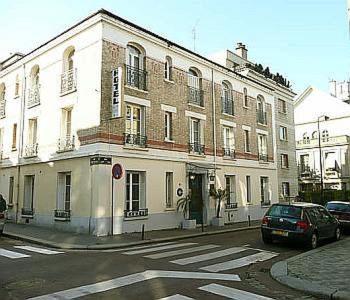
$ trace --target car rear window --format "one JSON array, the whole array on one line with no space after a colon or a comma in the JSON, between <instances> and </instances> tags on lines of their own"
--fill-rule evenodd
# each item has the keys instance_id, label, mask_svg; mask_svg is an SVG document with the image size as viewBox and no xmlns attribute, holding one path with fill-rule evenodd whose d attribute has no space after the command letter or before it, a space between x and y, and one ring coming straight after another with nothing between
<instances>
[{"instance_id":1,"label":"car rear window","mask_svg":"<svg viewBox=\"0 0 350 300\"><path fill-rule=\"evenodd\" d=\"M291 218L300 219L301 217L302 208L293 206L283 205L273 205L268 212L267 215L274 217L284 217Z\"/></svg>"},{"instance_id":2,"label":"car rear window","mask_svg":"<svg viewBox=\"0 0 350 300\"><path fill-rule=\"evenodd\" d=\"M350 204L334 203L327 203L326 208L329 210L331 210L343 212L350 212Z\"/></svg>"}]
</instances>

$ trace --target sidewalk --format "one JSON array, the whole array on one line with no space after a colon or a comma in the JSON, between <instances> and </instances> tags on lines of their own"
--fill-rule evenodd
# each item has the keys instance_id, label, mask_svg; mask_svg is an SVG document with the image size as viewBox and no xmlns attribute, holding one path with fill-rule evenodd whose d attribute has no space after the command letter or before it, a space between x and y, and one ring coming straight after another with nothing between
<instances>
[{"instance_id":1,"label":"sidewalk","mask_svg":"<svg viewBox=\"0 0 350 300\"><path fill-rule=\"evenodd\" d=\"M273 265L271 272L272 277L280 282L293 288L307 292L316 296L320 296L327 299L350 300L350 236L336 243L331 243L317 249L309 251Z\"/></svg>"},{"instance_id":2,"label":"sidewalk","mask_svg":"<svg viewBox=\"0 0 350 300\"><path fill-rule=\"evenodd\" d=\"M158 242L169 241L207 235L215 234L260 228L260 221L252 221L249 228L247 222L237 223L218 228L212 226L204 227L204 233L200 227L192 230L172 229L168 230L146 231L144 240L141 239L141 233L130 233L104 237L98 237L85 234L80 234L58 231L48 228L22 224L6 223L4 230L4 236L22 240L50 247L68 249L74 249L78 250L87 249L93 250L117 248L121 247Z\"/></svg>"}]
</instances>

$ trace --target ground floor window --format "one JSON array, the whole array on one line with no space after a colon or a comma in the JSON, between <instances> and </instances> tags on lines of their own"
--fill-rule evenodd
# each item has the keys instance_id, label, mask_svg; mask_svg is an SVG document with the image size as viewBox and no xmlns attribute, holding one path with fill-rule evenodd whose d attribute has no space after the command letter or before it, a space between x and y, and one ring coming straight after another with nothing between
<instances>
[{"instance_id":1,"label":"ground floor window","mask_svg":"<svg viewBox=\"0 0 350 300\"><path fill-rule=\"evenodd\" d=\"M269 178L267 177L260 177L260 181L261 195L261 203L264 204L269 204L270 201L269 196Z\"/></svg>"},{"instance_id":2,"label":"ground floor window","mask_svg":"<svg viewBox=\"0 0 350 300\"><path fill-rule=\"evenodd\" d=\"M246 198L247 204L250 204L251 202L251 178L250 176L246 176Z\"/></svg>"},{"instance_id":3,"label":"ground floor window","mask_svg":"<svg viewBox=\"0 0 350 300\"><path fill-rule=\"evenodd\" d=\"M227 204L231 204L236 203L236 179L234 175L227 175L226 177L225 175L225 179L227 198Z\"/></svg>"},{"instance_id":4,"label":"ground floor window","mask_svg":"<svg viewBox=\"0 0 350 300\"><path fill-rule=\"evenodd\" d=\"M61 172L59 173L58 174L58 179L57 200L57 209L59 210L70 211L71 207L71 172Z\"/></svg>"},{"instance_id":5,"label":"ground floor window","mask_svg":"<svg viewBox=\"0 0 350 300\"><path fill-rule=\"evenodd\" d=\"M289 197L290 195L290 186L289 182L282 182L282 193L283 197Z\"/></svg>"},{"instance_id":6,"label":"ground floor window","mask_svg":"<svg viewBox=\"0 0 350 300\"><path fill-rule=\"evenodd\" d=\"M126 205L125 210L128 211L138 211L145 208L145 172L127 171L126 176Z\"/></svg>"},{"instance_id":7,"label":"ground floor window","mask_svg":"<svg viewBox=\"0 0 350 300\"><path fill-rule=\"evenodd\" d=\"M13 205L14 191L14 178L12 175L9 179L9 192L8 201L8 205L11 206Z\"/></svg>"},{"instance_id":8,"label":"ground floor window","mask_svg":"<svg viewBox=\"0 0 350 300\"><path fill-rule=\"evenodd\" d=\"M24 178L24 196L23 211L21 211L25 214L30 213L32 214L33 212L34 200L34 188L35 176L33 175L25 175Z\"/></svg>"},{"instance_id":9,"label":"ground floor window","mask_svg":"<svg viewBox=\"0 0 350 300\"><path fill-rule=\"evenodd\" d=\"M173 172L166 172L166 208L172 208L173 206Z\"/></svg>"}]
</instances>

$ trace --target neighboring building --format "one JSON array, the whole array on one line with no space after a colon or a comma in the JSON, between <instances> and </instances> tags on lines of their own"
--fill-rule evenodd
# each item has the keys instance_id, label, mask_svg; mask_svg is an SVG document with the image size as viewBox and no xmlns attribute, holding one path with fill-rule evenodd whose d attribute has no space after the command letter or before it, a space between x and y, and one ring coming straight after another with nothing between
<instances>
[{"instance_id":1,"label":"neighboring building","mask_svg":"<svg viewBox=\"0 0 350 300\"><path fill-rule=\"evenodd\" d=\"M330 80L329 84L330 94L334 97L340 99L344 102L348 104L350 104L350 81L342 81L338 82L334 80Z\"/></svg>"},{"instance_id":2,"label":"neighboring building","mask_svg":"<svg viewBox=\"0 0 350 300\"><path fill-rule=\"evenodd\" d=\"M299 168L299 187L301 191L319 190L321 182L321 165L324 187L326 189L350 189L350 156L349 152L350 148L350 106L339 99L332 96L313 87L309 87L295 100L295 111L297 159ZM320 162L320 149L321 151L321 159L322 165ZM319 146L319 133L320 131L320 147ZM319 131L318 129L318 119L319 121Z\"/></svg>"},{"instance_id":3,"label":"neighboring building","mask_svg":"<svg viewBox=\"0 0 350 300\"><path fill-rule=\"evenodd\" d=\"M200 223L210 224L215 214L215 202L209 195L209 186L225 187L230 194L223 208L226 223L238 222L261 217L272 202L277 202L280 188L280 153L287 150L277 149L276 136L280 130L276 110L276 96L290 103L291 91L248 71L238 72L216 63L104 10L100 10L24 56L19 54L4 62L0 71L0 191L9 202L9 215L15 222L52 226L59 229L101 235L138 231L144 223L147 230L179 227L183 217L176 209L177 200L191 192L192 198L189 215ZM283 160L285 167L292 169L295 163L294 156L288 153L288 158ZM112 166L118 163L122 167L113 169L119 179L112 179ZM289 190L294 187L291 178Z\"/></svg>"}]
</instances>

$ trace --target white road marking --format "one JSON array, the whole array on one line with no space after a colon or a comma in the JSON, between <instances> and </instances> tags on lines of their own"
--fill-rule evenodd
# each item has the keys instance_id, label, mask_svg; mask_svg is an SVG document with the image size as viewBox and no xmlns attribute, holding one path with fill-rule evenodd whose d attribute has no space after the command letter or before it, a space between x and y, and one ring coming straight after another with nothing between
<instances>
[{"instance_id":1,"label":"white road marking","mask_svg":"<svg viewBox=\"0 0 350 300\"><path fill-rule=\"evenodd\" d=\"M173 263L181 265L185 265L204 261L214 259L225 256L237 253L244 251L248 250L247 249L240 247L232 247L234 248L230 248L219 251L209 253L190 257L171 261L171 263Z\"/></svg>"},{"instance_id":2,"label":"white road marking","mask_svg":"<svg viewBox=\"0 0 350 300\"><path fill-rule=\"evenodd\" d=\"M224 286L217 284L211 284L198 288L201 290L209 292L220 296L230 298L228 299L241 300L274 300L274 299L267 297L255 294L240 290Z\"/></svg>"},{"instance_id":3,"label":"white road marking","mask_svg":"<svg viewBox=\"0 0 350 300\"><path fill-rule=\"evenodd\" d=\"M194 300L194 299L189 297L178 294L177 294L170 296L159 299L160 300Z\"/></svg>"},{"instance_id":4,"label":"white road marking","mask_svg":"<svg viewBox=\"0 0 350 300\"><path fill-rule=\"evenodd\" d=\"M169 245L157 247L150 248L138 250L133 251L123 252L123 254L130 255L141 254L149 252L154 252L156 251L169 249L174 248L189 246L197 244L198 243L178 243L180 244Z\"/></svg>"},{"instance_id":5,"label":"white road marking","mask_svg":"<svg viewBox=\"0 0 350 300\"><path fill-rule=\"evenodd\" d=\"M260 252L255 254L240 258L228 261L221 263L211 265L200 268L202 270L208 271L211 272L217 272L221 271L234 269L249 265L255 263L265 261L277 256L278 254L266 252Z\"/></svg>"},{"instance_id":6,"label":"white road marking","mask_svg":"<svg viewBox=\"0 0 350 300\"><path fill-rule=\"evenodd\" d=\"M43 254L52 255L64 253L64 252L59 251L55 251L42 248L35 247L29 246L14 246L14 248L16 248L29 251L38 253Z\"/></svg>"},{"instance_id":7,"label":"white road marking","mask_svg":"<svg viewBox=\"0 0 350 300\"><path fill-rule=\"evenodd\" d=\"M195 247L184 249L175 250L161 253L153 254L145 256L143 256L147 258L156 259L163 258L173 256L190 253L206 250L207 250L219 247L218 245L214 245L208 244L210 245L206 245Z\"/></svg>"},{"instance_id":8,"label":"white road marking","mask_svg":"<svg viewBox=\"0 0 350 300\"><path fill-rule=\"evenodd\" d=\"M58 299L63 300L72 299L98 293L144 281L156 278L170 278L193 279L202 279L232 281L241 281L240 276L233 274L219 274L199 272L185 272L171 271L153 270L149 270L139 273L137 273L101 282L83 286L78 287L54 293L31 298L28 300L56 300Z\"/></svg>"},{"instance_id":9,"label":"white road marking","mask_svg":"<svg viewBox=\"0 0 350 300\"><path fill-rule=\"evenodd\" d=\"M148 248L157 246L173 244L177 243L175 242L164 242L162 243L149 244L147 245L137 246L125 248L117 249L113 249L103 250L103 252L119 252L129 250L134 250Z\"/></svg>"},{"instance_id":10,"label":"white road marking","mask_svg":"<svg viewBox=\"0 0 350 300\"><path fill-rule=\"evenodd\" d=\"M3 249L0 249L0 256L2 256L13 259L23 258L30 257L30 255L28 255L12 251Z\"/></svg>"}]
</instances>

